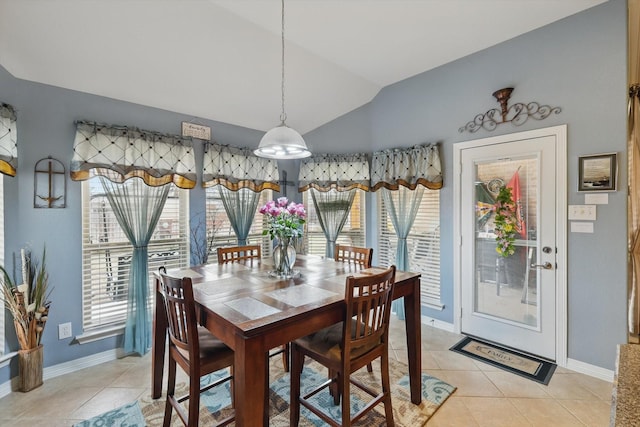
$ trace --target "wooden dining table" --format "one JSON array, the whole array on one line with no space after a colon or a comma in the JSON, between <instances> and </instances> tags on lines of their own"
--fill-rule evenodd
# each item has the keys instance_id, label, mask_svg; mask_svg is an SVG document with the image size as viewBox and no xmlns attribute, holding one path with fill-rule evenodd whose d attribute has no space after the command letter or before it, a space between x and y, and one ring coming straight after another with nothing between
<instances>
[{"instance_id":1,"label":"wooden dining table","mask_svg":"<svg viewBox=\"0 0 640 427\"><path fill-rule=\"evenodd\" d=\"M169 270L169 274L179 277L190 277L194 284L194 295L200 323L234 350L234 407L237 426L268 426L267 396L269 380L268 359L269 350L343 320L345 305L344 293L347 276L378 273L382 268L362 269L354 265L315 257L298 255L295 265L296 277L288 279L272 277L273 263L267 259L252 262L227 264L211 264L176 270ZM397 271L393 299L404 297L404 301L411 400L415 405L421 403L421 335L420 312L420 273ZM161 395L167 328L167 321L156 274L156 301L154 314L152 356L152 397L157 400Z\"/></svg>"}]
</instances>

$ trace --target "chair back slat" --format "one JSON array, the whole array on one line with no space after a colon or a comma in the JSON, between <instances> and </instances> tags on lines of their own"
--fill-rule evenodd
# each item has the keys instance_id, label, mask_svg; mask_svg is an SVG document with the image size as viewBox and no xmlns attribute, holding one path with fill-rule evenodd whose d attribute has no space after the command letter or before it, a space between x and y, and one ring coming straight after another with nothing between
<instances>
[{"instance_id":1,"label":"chair back slat","mask_svg":"<svg viewBox=\"0 0 640 427\"><path fill-rule=\"evenodd\" d=\"M217 253L218 263L221 264L251 260L259 260L261 257L261 245L244 245L246 246L223 247L217 248Z\"/></svg>"},{"instance_id":2,"label":"chair back slat","mask_svg":"<svg viewBox=\"0 0 640 427\"><path fill-rule=\"evenodd\" d=\"M189 277L181 278L174 277L167 275L164 267L160 267L160 288L164 303L167 316L169 336L171 341L179 348L189 351L190 345L193 352L198 345L197 334L197 320L195 312L195 305L193 293L192 281Z\"/></svg>"},{"instance_id":3,"label":"chair back slat","mask_svg":"<svg viewBox=\"0 0 640 427\"><path fill-rule=\"evenodd\" d=\"M336 262L342 262L359 265L365 268L371 267L372 260L373 248L368 248L336 244L334 258Z\"/></svg>"},{"instance_id":4,"label":"chair back slat","mask_svg":"<svg viewBox=\"0 0 640 427\"><path fill-rule=\"evenodd\" d=\"M343 348L346 352L353 348L372 345L387 341L388 335L388 327L392 298L393 287L395 280L395 265L381 273L362 277L348 276L345 293L346 309L346 319L353 319L344 323L345 330Z\"/></svg>"}]
</instances>

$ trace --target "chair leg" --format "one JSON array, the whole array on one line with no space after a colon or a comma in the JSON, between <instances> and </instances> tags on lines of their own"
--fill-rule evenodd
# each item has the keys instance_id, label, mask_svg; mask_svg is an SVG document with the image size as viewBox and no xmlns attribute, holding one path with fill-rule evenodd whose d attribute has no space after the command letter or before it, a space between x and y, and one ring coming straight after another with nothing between
<instances>
[{"instance_id":1,"label":"chair leg","mask_svg":"<svg viewBox=\"0 0 640 427\"><path fill-rule=\"evenodd\" d=\"M301 375L304 361L304 357L301 352L298 351L295 344L291 344L290 349L291 358L290 377L290 426L296 427L299 423L300 413L300 399Z\"/></svg>"},{"instance_id":2,"label":"chair leg","mask_svg":"<svg viewBox=\"0 0 640 427\"><path fill-rule=\"evenodd\" d=\"M384 395L383 401L385 410L386 425L389 427L394 427L394 422L391 398L389 370L388 355L383 355L381 358L381 367L382 387Z\"/></svg>"},{"instance_id":3,"label":"chair leg","mask_svg":"<svg viewBox=\"0 0 640 427\"><path fill-rule=\"evenodd\" d=\"M283 350L282 354L283 362L283 367L285 372L290 372L290 344L288 343L282 346Z\"/></svg>"},{"instance_id":4,"label":"chair leg","mask_svg":"<svg viewBox=\"0 0 640 427\"><path fill-rule=\"evenodd\" d=\"M333 397L334 403L336 406L340 404L340 387L338 382L336 378L338 374L333 370L328 367L328 379L333 381L329 384L329 394Z\"/></svg>"},{"instance_id":5,"label":"chair leg","mask_svg":"<svg viewBox=\"0 0 640 427\"><path fill-rule=\"evenodd\" d=\"M342 394L342 427L351 427L350 401L350 388L349 377L348 373L344 372L338 372L338 380L340 391L341 396Z\"/></svg>"},{"instance_id":6,"label":"chair leg","mask_svg":"<svg viewBox=\"0 0 640 427\"><path fill-rule=\"evenodd\" d=\"M373 371L372 363L368 363L367 366L367 371L370 373L374 372Z\"/></svg>"},{"instance_id":7,"label":"chair leg","mask_svg":"<svg viewBox=\"0 0 640 427\"><path fill-rule=\"evenodd\" d=\"M173 408L171 401L175 394L176 367L176 363L173 358L169 357L168 366L168 379L167 394L163 427L170 427L171 423L172 410Z\"/></svg>"},{"instance_id":8,"label":"chair leg","mask_svg":"<svg viewBox=\"0 0 640 427\"><path fill-rule=\"evenodd\" d=\"M190 372L189 385L189 396L188 419L188 426L198 426L200 405L200 378L197 372Z\"/></svg>"}]
</instances>

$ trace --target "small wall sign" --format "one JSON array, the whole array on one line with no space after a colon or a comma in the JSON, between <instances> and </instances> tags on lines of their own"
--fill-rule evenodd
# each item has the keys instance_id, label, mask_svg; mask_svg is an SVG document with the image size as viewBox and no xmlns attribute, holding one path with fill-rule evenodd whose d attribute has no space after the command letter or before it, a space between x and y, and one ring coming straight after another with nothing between
<instances>
[{"instance_id":1,"label":"small wall sign","mask_svg":"<svg viewBox=\"0 0 640 427\"><path fill-rule=\"evenodd\" d=\"M182 137L191 137L203 140L210 141L211 139L211 128L207 126L197 124L189 122L182 122Z\"/></svg>"}]
</instances>

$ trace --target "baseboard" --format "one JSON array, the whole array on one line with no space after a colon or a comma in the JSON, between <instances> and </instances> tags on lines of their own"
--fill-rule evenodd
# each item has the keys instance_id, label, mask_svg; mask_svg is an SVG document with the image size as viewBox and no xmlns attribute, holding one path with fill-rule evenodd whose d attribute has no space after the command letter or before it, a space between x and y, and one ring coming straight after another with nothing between
<instances>
[{"instance_id":1,"label":"baseboard","mask_svg":"<svg viewBox=\"0 0 640 427\"><path fill-rule=\"evenodd\" d=\"M602 380L607 381L612 383L614 379L614 371L603 368L573 359L569 358L567 360L567 365L565 368L576 372L594 377Z\"/></svg>"},{"instance_id":2,"label":"baseboard","mask_svg":"<svg viewBox=\"0 0 640 427\"><path fill-rule=\"evenodd\" d=\"M430 326L450 332L455 334L454 324L446 322L426 316L421 316L421 322L422 324Z\"/></svg>"},{"instance_id":3,"label":"baseboard","mask_svg":"<svg viewBox=\"0 0 640 427\"><path fill-rule=\"evenodd\" d=\"M118 349L109 350L58 364L43 369L43 380L47 380L53 378L80 370L124 357L124 352L122 348ZM17 376L0 385L0 398L7 396L13 391L19 389L19 378Z\"/></svg>"}]
</instances>

